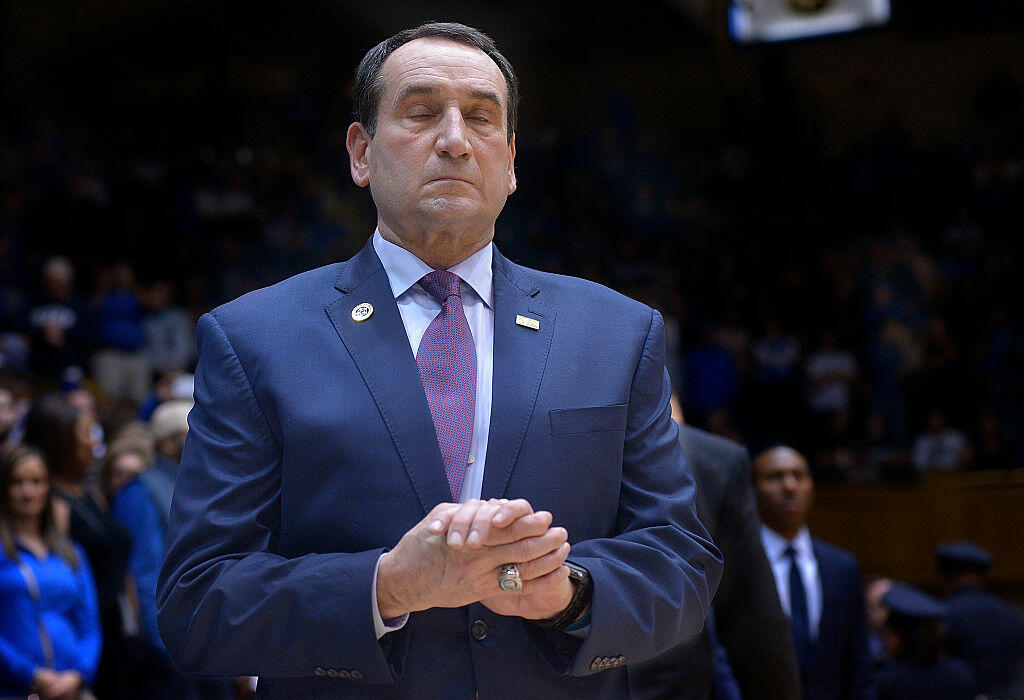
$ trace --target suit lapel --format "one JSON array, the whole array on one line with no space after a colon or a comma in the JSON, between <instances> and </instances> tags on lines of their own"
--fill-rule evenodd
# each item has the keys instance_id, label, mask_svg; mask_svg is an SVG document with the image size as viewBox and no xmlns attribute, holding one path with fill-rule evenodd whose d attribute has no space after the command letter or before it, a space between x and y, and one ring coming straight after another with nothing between
<instances>
[{"instance_id":1,"label":"suit lapel","mask_svg":"<svg viewBox=\"0 0 1024 700\"><path fill-rule=\"evenodd\" d=\"M415 360L410 348L407 334L386 274L370 242L343 266L335 286L343 296L326 306L326 311L365 382L389 431L425 514L438 503L452 500L432 420ZM356 322L351 314L354 307L365 302L373 306L373 314L364 321Z\"/></svg>"},{"instance_id":2,"label":"suit lapel","mask_svg":"<svg viewBox=\"0 0 1024 700\"><path fill-rule=\"evenodd\" d=\"M831 564L827 554L816 541L812 542L814 554L818 565L818 573L821 584L821 615L818 626L816 641L811 654L812 666L817 665L817 659L820 654L823 641L827 644L834 639L834 631L836 608L836 594L838 583L835 576L835 571Z\"/></svg>"},{"instance_id":3,"label":"suit lapel","mask_svg":"<svg viewBox=\"0 0 1024 700\"><path fill-rule=\"evenodd\" d=\"M494 330L491 416L485 470L481 495L483 499L504 497L532 415L550 349L555 320L554 309L534 299L540 290L536 283L517 266L505 259L495 248L493 268L494 300ZM539 328L535 330L515 323L518 315L539 321Z\"/></svg>"}]
</instances>

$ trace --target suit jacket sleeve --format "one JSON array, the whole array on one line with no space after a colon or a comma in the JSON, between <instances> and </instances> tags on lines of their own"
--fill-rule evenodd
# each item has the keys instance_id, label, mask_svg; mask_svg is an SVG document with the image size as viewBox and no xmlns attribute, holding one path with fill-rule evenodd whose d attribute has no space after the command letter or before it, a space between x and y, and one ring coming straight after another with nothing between
<instances>
[{"instance_id":1,"label":"suit jacket sleeve","mask_svg":"<svg viewBox=\"0 0 1024 700\"><path fill-rule=\"evenodd\" d=\"M773 574L763 550L758 529L758 519L751 482L749 457L745 449L738 448L732 452L733 467L727 471L733 476L725 489L719 512L714 516L719 524L716 539L727 562L715 601L715 618L719 640L727 652L730 665L745 698L793 698L801 696L798 664L793 644L791 627L779 601Z\"/></svg>"},{"instance_id":2,"label":"suit jacket sleeve","mask_svg":"<svg viewBox=\"0 0 1024 700\"><path fill-rule=\"evenodd\" d=\"M845 687L849 689L849 697L857 699L866 699L874 697L874 689L872 684L871 661L867 641L867 623L864 602L863 584L859 565L853 561L850 574L853 592L850 603L850 610L852 617L850 628L850 638L846 646L846 658L844 662L844 670L848 677Z\"/></svg>"},{"instance_id":3,"label":"suit jacket sleeve","mask_svg":"<svg viewBox=\"0 0 1024 700\"><path fill-rule=\"evenodd\" d=\"M355 553L313 553L291 559L274 554L280 513L280 471L282 451L231 342L212 313L200 318L197 333L199 360L195 377L195 406L189 416L189 430L169 519L168 550L160 576L158 596L160 632L169 654L182 670L220 675L310 676L318 666L359 670L367 682L383 683L395 679L383 648L375 637L371 608L371 582L381 549Z\"/></svg>"},{"instance_id":4,"label":"suit jacket sleeve","mask_svg":"<svg viewBox=\"0 0 1024 700\"><path fill-rule=\"evenodd\" d=\"M670 384L665 365L664 325L659 313L653 312L644 346L631 383L622 460L620 497L614 536L575 542L569 558L590 570L594 583L590 630L583 642L562 640L569 647L560 654L544 654L556 671L573 675L587 675L607 668L594 660L623 657L626 664L651 658L701 630L722 572L721 557L696 515L694 481L678 441L678 428L670 414Z\"/></svg>"}]
</instances>

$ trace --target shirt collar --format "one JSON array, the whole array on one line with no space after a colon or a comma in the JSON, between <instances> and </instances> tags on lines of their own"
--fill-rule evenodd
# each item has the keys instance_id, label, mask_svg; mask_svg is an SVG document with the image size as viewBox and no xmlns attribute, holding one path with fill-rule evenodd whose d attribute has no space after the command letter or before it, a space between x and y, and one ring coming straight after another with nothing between
<instances>
[{"instance_id":1,"label":"shirt collar","mask_svg":"<svg viewBox=\"0 0 1024 700\"><path fill-rule=\"evenodd\" d=\"M434 270L410 251L383 238L378 229L373 236L373 247L385 269L394 297L398 298L419 282L422 277ZM481 298L488 307L493 309L493 272L492 268L493 252L492 245L488 244L461 262L451 267L449 271L458 276Z\"/></svg>"},{"instance_id":2,"label":"shirt collar","mask_svg":"<svg viewBox=\"0 0 1024 700\"><path fill-rule=\"evenodd\" d=\"M761 536L769 561L773 563L782 559L785 555L785 551L788 547L792 546L800 558L813 558L813 543L807 527L802 527L791 541L784 537L767 526L762 524L761 531Z\"/></svg>"}]
</instances>

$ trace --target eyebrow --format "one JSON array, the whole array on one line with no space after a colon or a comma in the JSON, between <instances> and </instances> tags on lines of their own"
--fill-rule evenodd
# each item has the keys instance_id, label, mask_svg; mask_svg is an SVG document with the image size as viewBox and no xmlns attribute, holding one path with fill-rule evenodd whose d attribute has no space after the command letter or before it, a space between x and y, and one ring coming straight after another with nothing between
<instances>
[{"instance_id":1,"label":"eyebrow","mask_svg":"<svg viewBox=\"0 0 1024 700\"><path fill-rule=\"evenodd\" d=\"M441 91L436 87L423 84L410 84L401 90L396 99L394 104L399 105L404 101L410 97L420 95L436 95ZM490 102L499 109L505 109L500 98L496 92L488 90L478 90L469 91L469 97L474 100Z\"/></svg>"}]
</instances>

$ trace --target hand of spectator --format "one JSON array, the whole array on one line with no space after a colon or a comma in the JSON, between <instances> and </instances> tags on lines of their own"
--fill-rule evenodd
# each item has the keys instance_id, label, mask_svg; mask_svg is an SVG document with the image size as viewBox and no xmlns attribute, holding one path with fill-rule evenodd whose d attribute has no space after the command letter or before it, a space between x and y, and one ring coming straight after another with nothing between
<instances>
[{"instance_id":1,"label":"hand of spectator","mask_svg":"<svg viewBox=\"0 0 1024 700\"><path fill-rule=\"evenodd\" d=\"M48 669L39 669L35 675L35 682L42 700L74 700L81 689L83 681L82 677L77 671L71 670L59 672Z\"/></svg>"},{"instance_id":2,"label":"hand of spectator","mask_svg":"<svg viewBox=\"0 0 1024 700\"><path fill-rule=\"evenodd\" d=\"M464 606L499 593L498 578L500 566L514 561L519 568L525 584L558 571L568 553L567 532L562 528L550 528L551 514L544 512L534 513L526 500L483 502L475 499L462 504L440 503L421 521L403 536L395 548L382 556L378 570L377 589L378 608L383 618L390 619L411 612L437 607L447 608ZM504 593L511 597L520 594Z\"/></svg>"}]
</instances>

